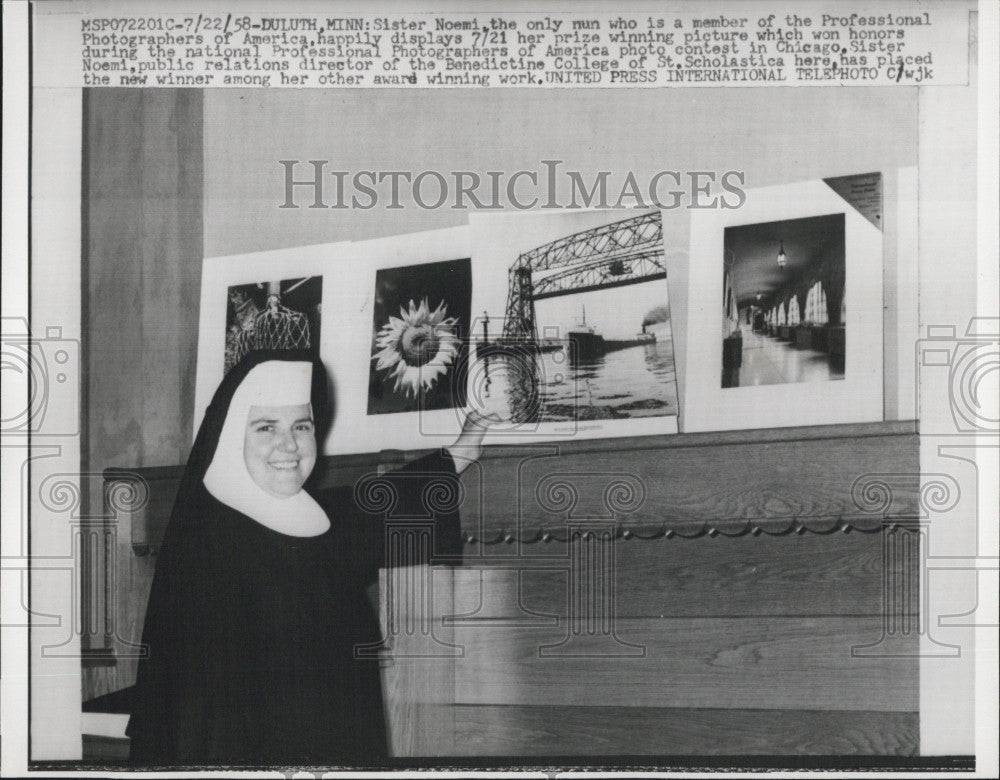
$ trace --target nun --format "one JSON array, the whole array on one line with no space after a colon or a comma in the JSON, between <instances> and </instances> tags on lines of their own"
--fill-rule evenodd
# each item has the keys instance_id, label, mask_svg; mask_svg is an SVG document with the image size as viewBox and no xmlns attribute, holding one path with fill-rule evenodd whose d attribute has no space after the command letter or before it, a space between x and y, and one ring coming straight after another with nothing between
<instances>
[{"instance_id":1,"label":"nun","mask_svg":"<svg viewBox=\"0 0 1000 780\"><path fill-rule=\"evenodd\" d=\"M324 365L303 351L253 351L226 375L206 412L187 463L157 561L142 636L145 656L140 660L129 727L131 764L136 766L303 765L375 767L387 764L387 741L377 660L355 658L354 647L379 642L378 620L366 593L384 564L384 517L361 509L352 487L320 490L313 478L317 454L331 417ZM479 455L487 421L473 413L455 444L412 462L386 477L402 512L428 513L421 499L431 482L455 480L459 471ZM456 556L461 552L459 512L444 510L433 517L435 556Z\"/></svg>"}]
</instances>

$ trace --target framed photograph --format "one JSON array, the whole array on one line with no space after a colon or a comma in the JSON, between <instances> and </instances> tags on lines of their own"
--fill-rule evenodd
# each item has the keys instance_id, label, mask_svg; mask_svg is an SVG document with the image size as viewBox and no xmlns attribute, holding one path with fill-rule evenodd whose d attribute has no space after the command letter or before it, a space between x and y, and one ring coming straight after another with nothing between
<instances>
[{"instance_id":1,"label":"framed photograph","mask_svg":"<svg viewBox=\"0 0 1000 780\"><path fill-rule=\"evenodd\" d=\"M467 365L468 339L472 285L470 259L463 259L380 269L376 272L374 291L371 366L370 364L367 415L374 415L462 408L466 402L464 371Z\"/></svg>"},{"instance_id":2,"label":"framed photograph","mask_svg":"<svg viewBox=\"0 0 1000 780\"><path fill-rule=\"evenodd\" d=\"M329 454L371 452L386 449L414 450L451 442L461 429L466 403L467 348L473 283L470 233L466 225L353 243L350 248L351 263L340 267L336 282L343 302L324 322L324 362L336 386L336 405L332 429L325 447Z\"/></svg>"},{"instance_id":3,"label":"framed photograph","mask_svg":"<svg viewBox=\"0 0 1000 780\"><path fill-rule=\"evenodd\" d=\"M519 439L593 438L677 432L678 396L668 280L668 258L687 253L679 247L665 248L663 221L660 211L604 210L557 214L472 215L474 239L474 273L477 285L473 294L475 363L470 373L469 394L510 422L508 428L491 431L490 436L499 439L506 433L516 433Z\"/></svg>"},{"instance_id":4,"label":"framed photograph","mask_svg":"<svg viewBox=\"0 0 1000 780\"><path fill-rule=\"evenodd\" d=\"M687 351L700 359L688 361L683 390L685 432L876 421L883 419L882 299L883 263L881 174L875 173L746 190L746 205L735 211L692 212L688 298Z\"/></svg>"}]
</instances>

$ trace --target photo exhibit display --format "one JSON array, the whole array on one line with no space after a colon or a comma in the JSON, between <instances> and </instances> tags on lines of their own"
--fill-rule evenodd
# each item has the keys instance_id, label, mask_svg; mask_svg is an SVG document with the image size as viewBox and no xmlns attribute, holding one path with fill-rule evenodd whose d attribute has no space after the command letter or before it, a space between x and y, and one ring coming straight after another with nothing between
<instances>
[{"instance_id":1,"label":"photo exhibit display","mask_svg":"<svg viewBox=\"0 0 1000 780\"><path fill-rule=\"evenodd\" d=\"M883 416L884 339L883 296L885 260L882 171L748 189L746 205L735 211L693 212L691 218L686 349L689 358L682 376L682 427L687 432L879 421Z\"/></svg>"},{"instance_id":2,"label":"photo exhibit display","mask_svg":"<svg viewBox=\"0 0 1000 780\"><path fill-rule=\"evenodd\" d=\"M472 308L478 318L471 327L477 355L469 387L476 400L525 432L583 437L631 435L643 429L650 433L676 433L677 381L668 286L667 257L661 213L617 210L566 215L495 215L474 219L474 271L477 281Z\"/></svg>"}]
</instances>

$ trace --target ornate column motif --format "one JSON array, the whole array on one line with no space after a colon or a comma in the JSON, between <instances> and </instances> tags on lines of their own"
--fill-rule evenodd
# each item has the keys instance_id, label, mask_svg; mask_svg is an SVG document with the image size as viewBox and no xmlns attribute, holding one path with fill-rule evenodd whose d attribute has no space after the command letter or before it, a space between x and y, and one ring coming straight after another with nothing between
<instances>
[{"instance_id":1,"label":"ornate column motif","mask_svg":"<svg viewBox=\"0 0 1000 780\"><path fill-rule=\"evenodd\" d=\"M566 637L558 643L539 646L539 656L546 657L603 656L645 656L646 646L624 641L616 634L615 547L620 516L637 511L645 501L645 490L640 478L630 474L615 474L553 473L540 480L536 488L536 498L546 511L565 515L570 548L567 631ZM600 515L578 516L575 512L579 497L576 486L581 480L594 482L595 478L605 482Z\"/></svg>"},{"instance_id":2,"label":"ornate column motif","mask_svg":"<svg viewBox=\"0 0 1000 780\"><path fill-rule=\"evenodd\" d=\"M997 555L997 526L990 522L989 512L983 512L980 505L980 464L989 480L996 472L996 465L1000 452L1000 447L994 444L976 442L962 445L944 444L938 446L938 456L963 461L975 471L975 479L972 483L976 534L975 545L969 551L970 555L929 555L929 567L931 571L950 572L972 572L975 578L973 607L961 613L939 615L938 624L943 627L997 626L997 615L984 607L980 596L981 592L996 592L1000 573L1000 559Z\"/></svg>"},{"instance_id":3,"label":"ornate column motif","mask_svg":"<svg viewBox=\"0 0 1000 780\"><path fill-rule=\"evenodd\" d=\"M960 655L960 647L939 642L931 636L927 595L929 513L949 511L958 501L958 483L947 474L900 474L864 474L852 485L852 498L860 510L881 515L883 603L882 636L872 643L851 646L852 657L956 657ZM917 512L913 512L911 500L915 493L917 500ZM907 505L905 514L899 514L901 504Z\"/></svg>"},{"instance_id":4,"label":"ornate column motif","mask_svg":"<svg viewBox=\"0 0 1000 780\"><path fill-rule=\"evenodd\" d=\"M423 473L396 473L391 476L371 475L362 478L355 487L355 501L364 511L384 517L384 571L380 583L380 618L384 638L376 643L357 645L354 652L356 658L379 658L386 662L401 658L462 657L463 650L447 640L440 625L442 614L451 611L450 579L446 594L441 586L436 594L434 570L431 566L437 542L435 517L439 514L457 511L464 497L462 485L454 475L440 474L430 479ZM407 506L399 486L415 479L425 483L420 495L420 507Z\"/></svg>"},{"instance_id":5,"label":"ornate column motif","mask_svg":"<svg viewBox=\"0 0 1000 780\"><path fill-rule=\"evenodd\" d=\"M511 628L558 625L558 614L537 612L526 607L522 600L523 574L527 572L529 577L540 572L566 572L568 567L566 548L549 533L538 533L530 543L525 541L524 522L525 510L523 485L528 483L527 468L539 460L560 454L557 444L525 446L530 453L519 459L515 474L492 471L481 460L469 465L462 478L466 485L473 479L477 484L473 491L479 496L479 505L473 509L473 516L478 519L478 527L464 534L463 570L457 573L457 587L478 597L474 606L466 601L462 606L463 612L445 616L444 623L449 626L501 626ZM517 518L512 527L486 532L484 526L490 522L488 504L483 498L487 485L504 487L502 495L513 496ZM535 541L553 549L549 554L541 554L536 550L528 552L526 545ZM534 364L534 357L527 355L523 362ZM494 548L487 554L487 546Z\"/></svg>"},{"instance_id":6,"label":"ornate column motif","mask_svg":"<svg viewBox=\"0 0 1000 780\"><path fill-rule=\"evenodd\" d=\"M134 513L142 511L148 502L148 485L138 475L104 484L103 514L87 514L83 509L81 482L86 480L99 485L104 475L92 473L58 473L47 476L38 487L42 509L66 517L71 541L71 556L66 561L65 569L71 575L72 615L68 622L72 632L62 644L42 647L45 657L64 656L60 648L68 646L73 633L81 638L81 650L79 656L91 663L113 663L117 657L143 657L143 647L123 635L118 586L120 561L118 551L119 532L122 518L127 522Z\"/></svg>"}]
</instances>

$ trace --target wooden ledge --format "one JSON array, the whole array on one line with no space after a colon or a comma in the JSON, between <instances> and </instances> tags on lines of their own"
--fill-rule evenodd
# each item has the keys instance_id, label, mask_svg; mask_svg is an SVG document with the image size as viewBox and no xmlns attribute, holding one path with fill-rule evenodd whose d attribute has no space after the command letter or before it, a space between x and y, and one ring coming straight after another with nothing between
<instances>
[{"instance_id":1,"label":"wooden ledge","mask_svg":"<svg viewBox=\"0 0 1000 780\"><path fill-rule=\"evenodd\" d=\"M918 435L918 426L915 420L901 421L722 431L582 440L565 439L535 444L520 444L515 436L509 436L510 444L500 443L504 438L498 435L497 443L484 448L481 460L539 454L540 450L548 449L557 450L560 455L609 452L629 452L725 445L756 444L833 439Z\"/></svg>"}]
</instances>

